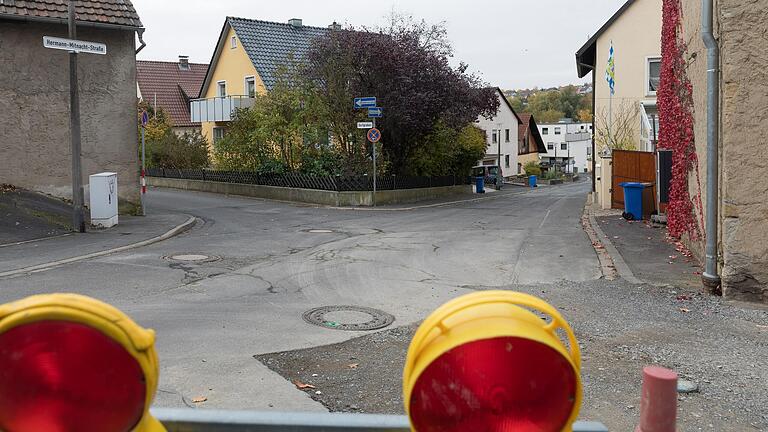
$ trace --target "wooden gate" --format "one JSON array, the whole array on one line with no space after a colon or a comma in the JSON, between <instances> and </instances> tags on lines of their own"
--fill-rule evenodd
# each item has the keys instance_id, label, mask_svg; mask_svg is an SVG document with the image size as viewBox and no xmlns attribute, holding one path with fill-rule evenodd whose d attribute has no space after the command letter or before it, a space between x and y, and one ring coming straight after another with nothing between
<instances>
[{"instance_id":1,"label":"wooden gate","mask_svg":"<svg viewBox=\"0 0 768 432\"><path fill-rule=\"evenodd\" d=\"M632 182L651 183L655 186L646 189L643 195L643 214L648 215L656 210L656 159L654 153L622 150L613 150L612 155L613 163L612 186L612 208L624 209L624 195L623 188L619 185L624 182Z\"/></svg>"}]
</instances>

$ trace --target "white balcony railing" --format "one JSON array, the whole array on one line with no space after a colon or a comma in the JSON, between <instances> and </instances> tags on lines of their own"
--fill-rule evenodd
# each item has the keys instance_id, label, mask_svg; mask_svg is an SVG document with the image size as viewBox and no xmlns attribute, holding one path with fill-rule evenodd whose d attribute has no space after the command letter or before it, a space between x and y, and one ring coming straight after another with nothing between
<instances>
[{"instance_id":1,"label":"white balcony railing","mask_svg":"<svg viewBox=\"0 0 768 432\"><path fill-rule=\"evenodd\" d=\"M236 109L248 108L253 105L254 99L248 96L236 95L231 96L217 97L191 100L190 105L191 121L196 123L199 122L224 122L232 120Z\"/></svg>"}]
</instances>

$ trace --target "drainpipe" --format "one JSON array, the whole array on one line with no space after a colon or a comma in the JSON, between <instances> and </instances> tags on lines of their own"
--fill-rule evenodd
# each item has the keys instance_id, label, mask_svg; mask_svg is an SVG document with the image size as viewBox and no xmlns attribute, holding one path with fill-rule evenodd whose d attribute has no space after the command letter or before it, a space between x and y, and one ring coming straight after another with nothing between
<instances>
[{"instance_id":1,"label":"drainpipe","mask_svg":"<svg viewBox=\"0 0 768 432\"><path fill-rule=\"evenodd\" d=\"M146 43L143 40L143 34L145 30L144 28L138 28L137 31L138 38L141 45L136 49L135 54L137 54L143 49L146 47Z\"/></svg>"},{"instance_id":2,"label":"drainpipe","mask_svg":"<svg viewBox=\"0 0 768 432\"><path fill-rule=\"evenodd\" d=\"M714 0L702 0L702 37L707 50L707 172L706 239L706 252L705 270L702 276L702 281L704 285L714 291L720 286L721 281L718 272L718 183L719 115L719 45L713 34L713 18Z\"/></svg>"}]
</instances>

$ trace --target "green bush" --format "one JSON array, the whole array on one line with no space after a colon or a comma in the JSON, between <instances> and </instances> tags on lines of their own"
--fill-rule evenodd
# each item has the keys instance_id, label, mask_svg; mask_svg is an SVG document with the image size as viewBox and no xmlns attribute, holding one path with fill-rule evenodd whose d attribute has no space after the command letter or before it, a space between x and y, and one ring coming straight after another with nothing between
<instances>
[{"instance_id":1,"label":"green bush","mask_svg":"<svg viewBox=\"0 0 768 432\"><path fill-rule=\"evenodd\" d=\"M531 161L531 162L526 163L524 167L525 173L529 176L533 175L541 177L542 173L539 163L535 161Z\"/></svg>"}]
</instances>

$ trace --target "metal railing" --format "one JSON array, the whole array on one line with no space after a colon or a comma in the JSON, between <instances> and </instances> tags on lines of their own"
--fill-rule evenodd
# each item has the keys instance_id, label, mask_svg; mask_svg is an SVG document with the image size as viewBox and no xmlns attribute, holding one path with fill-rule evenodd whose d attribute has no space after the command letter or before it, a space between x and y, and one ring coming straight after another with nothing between
<instances>
[{"instance_id":1,"label":"metal railing","mask_svg":"<svg viewBox=\"0 0 768 432\"><path fill-rule=\"evenodd\" d=\"M406 416L338 413L291 413L211 410L199 409L175 409L155 408L150 411L166 428L169 432L347 432L355 431L368 432L411 432L410 424ZM607 427L595 422L577 422L573 428L573 432L608 432Z\"/></svg>"},{"instance_id":2,"label":"metal railing","mask_svg":"<svg viewBox=\"0 0 768 432\"><path fill-rule=\"evenodd\" d=\"M209 181L307 189L334 191L338 192L373 191L373 178L369 176L319 176L297 173L276 174L238 171L225 171L202 169L187 169L151 168L147 170L147 176L154 177ZM395 190L453 186L469 184L469 179L462 176L419 177L415 176L379 176L377 180L377 190Z\"/></svg>"},{"instance_id":3,"label":"metal railing","mask_svg":"<svg viewBox=\"0 0 768 432\"><path fill-rule=\"evenodd\" d=\"M230 96L196 99L190 100L190 108L191 120L193 123L204 122L220 122L233 120L236 109L247 108L253 106L254 98L243 95L230 95Z\"/></svg>"}]
</instances>

